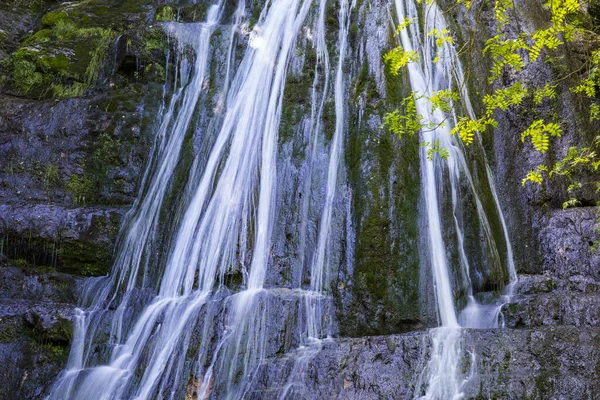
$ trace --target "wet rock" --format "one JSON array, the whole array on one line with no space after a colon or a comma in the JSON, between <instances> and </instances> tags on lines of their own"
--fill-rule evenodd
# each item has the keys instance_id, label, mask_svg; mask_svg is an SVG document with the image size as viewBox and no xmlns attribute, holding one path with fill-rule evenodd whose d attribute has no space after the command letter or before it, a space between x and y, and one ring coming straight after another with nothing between
<instances>
[{"instance_id":1,"label":"wet rock","mask_svg":"<svg viewBox=\"0 0 600 400\"><path fill-rule=\"evenodd\" d=\"M503 310L504 321L508 327L518 328L544 326L599 326L600 320L600 293L594 293L584 294L576 292L553 292L545 294L539 294L522 298L516 298L513 303L509 303Z\"/></svg>"},{"instance_id":2,"label":"wet rock","mask_svg":"<svg viewBox=\"0 0 600 400\"><path fill-rule=\"evenodd\" d=\"M17 299L38 302L69 303L74 304L78 296L81 285L81 280L72 275L53 272L43 272L38 270L27 268L21 268L5 265L7 266L0 266L0 298L13 300Z\"/></svg>"},{"instance_id":3,"label":"wet rock","mask_svg":"<svg viewBox=\"0 0 600 400\"><path fill-rule=\"evenodd\" d=\"M124 211L119 208L93 208L75 209L52 205L34 204L10 205L0 205L0 232L3 236L3 253L16 262L37 267L44 267L81 275L104 275L110 270L113 248Z\"/></svg>"},{"instance_id":4,"label":"wet rock","mask_svg":"<svg viewBox=\"0 0 600 400\"><path fill-rule=\"evenodd\" d=\"M33 26L36 20L41 16L48 5L52 1L40 0L36 0L25 2L18 0L5 0L0 5L0 62L17 47L21 39Z\"/></svg>"},{"instance_id":5,"label":"wet rock","mask_svg":"<svg viewBox=\"0 0 600 400\"><path fill-rule=\"evenodd\" d=\"M566 291L584 293L596 292L600 291L600 283L588 277L577 275L570 276L566 279L557 278L549 274L542 275L520 275L518 283L515 289L515 295L534 295L540 293L549 293L553 291Z\"/></svg>"},{"instance_id":6,"label":"wet rock","mask_svg":"<svg viewBox=\"0 0 600 400\"><path fill-rule=\"evenodd\" d=\"M409 92L402 77L393 76L383 62L383 55L392 45L388 34L390 29L388 11L381 7L372 8L366 3L361 3L352 20L349 56L353 66L348 81L347 137L345 141L344 156L349 193L348 208L348 221L351 231L342 250L348 252L349 265L342 265L332 285L337 308L337 317L342 335L354 337L402 332L423 328L431 322L425 311L427 300L426 280L420 272L418 205L420 193L420 172L418 159L419 141L416 137L400 140L390 132L381 128L383 113L394 109Z\"/></svg>"},{"instance_id":7,"label":"wet rock","mask_svg":"<svg viewBox=\"0 0 600 400\"><path fill-rule=\"evenodd\" d=\"M550 398L591 398L600 386L595 378L597 365L600 360L600 350L597 345L600 335L598 328L579 328L561 327L548 329L512 330L465 330L462 335L464 358L462 367L465 374L469 369L471 356L468 351L476 353L476 373L468 382L465 388L465 398L543 399ZM423 333L325 342L322 351L309 361L306 369L304 385L299 384L295 391L306 398L367 399L400 399L413 398L419 377L426 364L425 356L431 343L429 333ZM291 354L284 357L265 360L253 389L247 398L275 399L282 392L288 382L287 377L295 360ZM395 351L391 351L388 344L391 340L396 346Z\"/></svg>"},{"instance_id":8,"label":"wet rock","mask_svg":"<svg viewBox=\"0 0 600 400\"><path fill-rule=\"evenodd\" d=\"M3 383L0 388L0 399L24 398L29 399L42 399L54 379L66 363L73 331L72 320L75 307L72 302L74 298L73 289L78 286L72 277L60 274L24 270L14 267L0 267L0 364L7 366L0 371L0 379Z\"/></svg>"}]
</instances>

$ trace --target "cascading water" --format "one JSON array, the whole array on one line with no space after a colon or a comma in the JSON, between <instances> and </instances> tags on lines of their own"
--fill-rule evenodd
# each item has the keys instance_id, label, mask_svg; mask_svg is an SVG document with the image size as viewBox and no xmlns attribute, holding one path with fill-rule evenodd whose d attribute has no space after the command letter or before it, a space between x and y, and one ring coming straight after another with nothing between
<instances>
[{"instance_id":1,"label":"cascading water","mask_svg":"<svg viewBox=\"0 0 600 400\"><path fill-rule=\"evenodd\" d=\"M350 24L349 13L354 6L354 2L350 5L347 0L341 0L339 15L338 47L339 51L334 86L335 116L335 130L332 138L328 169L326 194L320 221L316 250L310 266L311 275L309 290L303 291L303 295L306 317L306 326L301 335L302 344L287 383L279 395L280 399L303 395L303 383L308 362L321 350L323 336L330 334L327 327L323 327L322 321L323 317L331 319L324 311L323 303L328 301L329 297L325 291L329 281L326 259L326 249L330 238L334 198L338 181L338 173L343 141L343 135L345 127L344 82L343 65L346 53L348 29ZM325 33L324 21L325 17L325 1L321 1L316 31L317 39L317 52L324 60L326 75L328 71L329 59L324 39ZM326 91L324 91L317 116L316 121L320 120L323 102L326 96ZM316 88L319 78L317 74L313 83L313 104L316 96ZM319 132L320 125L317 121L314 131ZM325 79L325 89L330 78L327 74Z\"/></svg>"},{"instance_id":2,"label":"cascading water","mask_svg":"<svg viewBox=\"0 0 600 400\"><path fill-rule=\"evenodd\" d=\"M199 99L205 92L211 37L222 14L222 3L210 7L206 22L196 25L168 24L166 28L181 47L192 46L196 52L193 68L183 50L179 65L179 84L164 115L157 136L154 155L142 184L142 194L125 221L112 274L108 278L96 280L87 291L92 308L78 311L75 338L68 365L54 386L49 399L128 398L145 399L181 396L181 385L190 369L201 379L189 381L186 392L204 400L218 384L227 398L242 399L255 370L263 358L268 337L266 323L269 292L263 289L268 265L274 210L277 141L284 86L290 55L312 2L307 0L277 0L266 5L249 37L249 45L231 81L229 77L234 43L231 37L225 86L218 105L224 109L211 122L210 150L196 157L180 207L184 213L172 215L177 227L157 286L151 282L158 275L149 268L153 238L169 182L172 178ZM341 13L340 52L335 86L336 124L316 254L311 261L311 282L308 290L299 289L306 308L305 340L318 343L324 331L321 327L321 294L327 277L324 266L343 135L343 83L342 66L348 28L347 3ZM316 141L329 78L328 57L323 34L324 0L320 6L320 31L317 45L326 65L325 84L314 120L312 140ZM224 277L237 263L241 264L244 290L231 295L221 289ZM106 359L94 355L96 342L106 320L110 321L109 347ZM194 367L185 360L194 340L194 325L202 328ZM240 28L245 2L239 1L233 31ZM217 313L223 322L223 330L212 333ZM136 302L146 305L141 312L130 313ZM315 89L313 104L319 103Z\"/></svg>"},{"instance_id":3,"label":"cascading water","mask_svg":"<svg viewBox=\"0 0 600 400\"><path fill-rule=\"evenodd\" d=\"M251 32L245 19L246 2L239 0L229 37L219 43L228 47L221 60L225 65L220 91L206 123L195 122L201 102L208 97L209 69L217 26L223 27L224 2L210 6L205 23L196 24L165 23L166 30L179 47L179 61L172 96L164 96L160 125L139 198L124 221L111 276L90 281L83 303L87 310L77 310L75 334L68 365L55 384L48 399L193 398L244 398L251 389L258 368L266 357L276 353L268 348L283 335L268 323L274 299L295 299L285 304L295 314L292 331L293 362L284 385L264 397L285 398L303 397L308 363L322 348L323 340L334 334L330 278L335 199L344 185L342 155L347 122L346 99L348 92L345 68L353 2L339 1L336 56L326 41L327 0L320 0L314 8L312 0L274 0L266 3ZM507 266L509 283L516 281L510 246L488 167L485 171L487 185L502 226L506 252L497 247L478 189L480 185L471 174L461 144L450 135L448 125L423 134L423 141L439 141L450 153L449 160L429 162L422 153L422 192L429 247L423 257L432 269L441 327L433 332L431 357L416 393L427 398L460 398L462 381L459 372L461 327L495 327L503 299L484 305L476 300L471 283L471 269L466 252L460 210L459 182L467 182L475 198L477 214L493 261ZM300 208L299 269L291 284L275 288L268 285L268 275L273 266L272 247L277 198L278 137L287 74L300 37L316 50L316 63L310 95L310 116L303 119L303 132L307 138L304 164L308 169ZM426 96L457 83L468 113L472 114L456 53L449 44L437 50L430 41L422 38L417 26L401 33L402 47L421 50L421 61L408 65L412 90ZM186 184L175 205L165 203L185 144L192 131L195 136L195 156ZM456 232L462 287L469 301L459 314L454 299L453 271L446 254L444 231L449 225ZM323 106L332 92L336 119L330 140L325 140ZM434 3L425 11L424 30L445 29L443 17ZM457 118L432 110L425 99L417 97L418 111L434 123ZM453 210L450 222L442 214L442 175L448 176ZM417 7L412 1L395 0L400 21L406 16L418 20ZM165 229L161 214L167 213L173 236L165 232L165 255L157 260L154 254L159 253L158 233ZM247 35L248 46L240 59L236 59L236 34ZM230 286L224 282L238 271L241 279ZM335 70L330 71L330 54L335 61ZM307 195L312 191L323 192L322 197ZM440 51L440 63L431 62Z\"/></svg>"},{"instance_id":4,"label":"cascading water","mask_svg":"<svg viewBox=\"0 0 600 400\"><path fill-rule=\"evenodd\" d=\"M117 250L113 272L109 277L92 283L97 289L90 287L85 293L96 295L91 300L92 308L85 313L79 310L76 320L74 341L66 370L61 374L50 395L49 399L82 398L97 398L99 392L102 398L119 398L133 395L142 396L142 385L133 383L143 351L147 351L147 346L152 346L158 358L154 357L149 361L141 381L152 389L157 382L158 370L165 371L164 358L171 357L170 363L176 362L168 350L181 343L170 341L166 347L156 341L150 341L152 335L163 333L163 340L182 332L191 315L190 310L196 309L203 300L203 296L195 296L189 309L181 297L159 297L140 315L137 323L129 331L124 320L138 281L147 281L148 250L151 245L151 236L158 223L158 217L165 195L167 184L174 172L184 138L188 129L206 77L207 58L210 47L210 37L220 16L220 5L210 7L206 23L191 27L184 27L173 23L169 28L181 47L194 43L196 60L191 72L189 59L185 56L179 65L179 87L174 94L169 107L164 114L157 135L154 158L150 160L142 185L143 193L127 216ZM112 349L108 364L93 367L93 346L98 327L105 315L116 306L111 320L110 337ZM162 318L162 331L154 332L154 324Z\"/></svg>"},{"instance_id":5,"label":"cascading water","mask_svg":"<svg viewBox=\"0 0 600 400\"><path fill-rule=\"evenodd\" d=\"M425 149L421 150L422 191L425 203L425 217L428 240L428 262L432 271L434 290L441 327L433 330L430 359L418 382L415 397L426 399L457 399L463 397L462 389L473 373L472 368L466 376L459 374L461 357L461 328L493 328L498 326L498 319L502 306L507 302L517 278L508 235L493 183L491 172L481 151L485 168L485 182L493 198L495 209L491 211L498 213L506 249L503 262L495 241L485 209L465 156L464 147L450 132L452 124L456 124L456 113L447 116L439 107L434 110L428 98L443 90L457 90L471 119L475 117L463 79L463 73L457 53L452 44L446 42L439 46L431 32L446 32L447 28L443 14L434 1L423 5L423 29L414 23L399 32L401 44L405 51L417 51L420 60L408 64L408 72L418 113L435 128L422 130L421 139L429 144L438 143L450 153L446 161L436 158L429 162ZM475 299L470 275L471 268L465 250L463 225L457 214L460 203L458 188L461 180L465 179L475 199L477 213L493 262L506 267L508 278L505 295L490 304L481 304ZM442 214L442 198L444 173L450 183L453 223L456 234L460 265L468 300L467 306L457 315L453 287L452 272L449 263L444 235L444 229L452 229L450 224L444 225ZM398 21L420 21L417 5L414 1L395 0Z\"/></svg>"}]
</instances>

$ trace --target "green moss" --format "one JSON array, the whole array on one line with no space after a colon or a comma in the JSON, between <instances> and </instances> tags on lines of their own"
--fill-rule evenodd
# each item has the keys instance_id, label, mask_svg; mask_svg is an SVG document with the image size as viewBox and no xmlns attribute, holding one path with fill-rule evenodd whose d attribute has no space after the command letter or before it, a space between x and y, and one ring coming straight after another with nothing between
<instances>
[{"instance_id":1,"label":"green moss","mask_svg":"<svg viewBox=\"0 0 600 400\"><path fill-rule=\"evenodd\" d=\"M48 343L41 346L44 354L47 358L49 362L61 362L61 363L65 361L68 355L68 348L63 346L57 345L50 343Z\"/></svg>"},{"instance_id":2,"label":"green moss","mask_svg":"<svg viewBox=\"0 0 600 400\"><path fill-rule=\"evenodd\" d=\"M166 71L164 67L158 63L149 63L144 69L144 77L149 80L155 81L163 84L166 80Z\"/></svg>"},{"instance_id":3,"label":"green moss","mask_svg":"<svg viewBox=\"0 0 600 400\"><path fill-rule=\"evenodd\" d=\"M67 192L71 194L74 204L86 204L86 201L88 201L94 197L94 191L91 180L87 176L83 176L75 174L72 174L68 179L66 183L66 188Z\"/></svg>"},{"instance_id":4,"label":"green moss","mask_svg":"<svg viewBox=\"0 0 600 400\"><path fill-rule=\"evenodd\" d=\"M9 67L12 72L11 86L19 93L27 93L42 88L45 80L43 74L37 71L36 63L23 58L19 55L18 55L10 59Z\"/></svg>"},{"instance_id":5,"label":"green moss","mask_svg":"<svg viewBox=\"0 0 600 400\"><path fill-rule=\"evenodd\" d=\"M6 318L0 318L0 343L4 344L9 343L13 343L19 339L19 332L17 327L14 321L5 321L8 319Z\"/></svg>"},{"instance_id":6,"label":"green moss","mask_svg":"<svg viewBox=\"0 0 600 400\"><path fill-rule=\"evenodd\" d=\"M205 20L209 5L209 3L200 2L195 4L183 7L179 11L182 21L187 22L200 22Z\"/></svg>"},{"instance_id":7,"label":"green moss","mask_svg":"<svg viewBox=\"0 0 600 400\"><path fill-rule=\"evenodd\" d=\"M159 52L162 54L166 48L166 39L165 32L160 28L153 28L148 30L144 33L143 40L142 56L146 57L150 57L154 53Z\"/></svg>"},{"instance_id":8,"label":"green moss","mask_svg":"<svg viewBox=\"0 0 600 400\"><path fill-rule=\"evenodd\" d=\"M21 268L25 268L30 264L24 259L17 259L12 262L14 263L16 267Z\"/></svg>"},{"instance_id":9,"label":"green moss","mask_svg":"<svg viewBox=\"0 0 600 400\"><path fill-rule=\"evenodd\" d=\"M415 243L419 236L417 214L415 207L419 198L419 167L413 165L413 160L418 158L419 147L417 137L400 142L388 132L370 129L367 125L358 125L351 106L350 116L349 148L345 155L349 181L354 191L353 201L356 224L356 244L354 256L355 261L352 284L349 288L352 293L352 301L344 312L341 327L343 334L351 336L374 335L415 329L421 322L419 287L420 271L418 247ZM360 120L365 121L371 119L368 109ZM390 171L394 171L395 180L391 182ZM365 168L365 162L370 166Z\"/></svg>"},{"instance_id":10,"label":"green moss","mask_svg":"<svg viewBox=\"0 0 600 400\"><path fill-rule=\"evenodd\" d=\"M6 254L10 256L12 264L23 269L46 273L55 271L86 276L92 276L105 275L110 270L114 242L117 233L110 230L117 230L121 219L116 215L108 219L101 216L93 216L92 225L89 229L82 233L79 239L74 241L67 238L47 239L36 236L24 234L13 234L5 236L2 245ZM106 241L106 233L111 241ZM101 237L103 241L98 241Z\"/></svg>"},{"instance_id":11,"label":"green moss","mask_svg":"<svg viewBox=\"0 0 600 400\"><path fill-rule=\"evenodd\" d=\"M282 105L282 112L279 131L281 141L285 142L291 138L294 133L296 128L306 113L306 107L310 102L310 98L311 80L302 75L288 74L286 80Z\"/></svg>"},{"instance_id":12,"label":"green moss","mask_svg":"<svg viewBox=\"0 0 600 400\"><path fill-rule=\"evenodd\" d=\"M249 29L253 29L254 26L258 21L260 17L262 7L261 7L259 1L255 0L253 4L252 11L251 15L249 19L249 26L248 24Z\"/></svg>"},{"instance_id":13,"label":"green moss","mask_svg":"<svg viewBox=\"0 0 600 400\"><path fill-rule=\"evenodd\" d=\"M545 368L538 372L535 381L535 385L537 398L547 398L549 394L554 393L554 383L556 376L560 375L560 371L553 369L545 369Z\"/></svg>"},{"instance_id":14,"label":"green moss","mask_svg":"<svg viewBox=\"0 0 600 400\"><path fill-rule=\"evenodd\" d=\"M48 29L41 29L25 39L22 46L26 46L44 43L48 42L52 40L52 30Z\"/></svg>"},{"instance_id":15,"label":"green moss","mask_svg":"<svg viewBox=\"0 0 600 400\"><path fill-rule=\"evenodd\" d=\"M348 40L351 45L355 46L357 38L358 38L358 26L356 23L352 23L349 28L348 35Z\"/></svg>"},{"instance_id":16,"label":"green moss","mask_svg":"<svg viewBox=\"0 0 600 400\"><path fill-rule=\"evenodd\" d=\"M323 106L323 112L322 116L323 126L323 132L324 136L327 141L331 141L335 133L336 125L336 120L335 101L326 101Z\"/></svg>"},{"instance_id":17,"label":"green moss","mask_svg":"<svg viewBox=\"0 0 600 400\"><path fill-rule=\"evenodd\" d=\"M154 18L155 21L176 21L177 18L177 14L171 6L165 5L159 7L156 12Z\"/></svg>"},{"instance_id":18,"label":"green moss","mask_svg":"<svg viewBox=\"0 0 600 400\"><path fill-rule=\"evenodd\" d=\"M54 98L60 99L65 98L77 97L82 95L86 91L88 87L84 84L79 82L74 82L69 85L57 84L51 84L51 90Z\"/></svg>"},{"instance_id":19,"label":"green moss","mask_svg":"<svg viewBox=\"0 0 600 400\"><path fill-rule=\"evenodd\" d=\"M40 169L41 181L45 191L49 195L53 188L61 183L59 175L59 170L57 165L51 164L44 164Z\"/></svg>"},{"instance_id":20,"label":"green moss","mask_svg":"<svg viewBox=\"0 0 600 400\"><path fill-rule=\"evenodd\" d=\"M10 88L19 95L34 97L68 97L79 96L88 88L95 84L106 57L110 45L117 35L111 28L86 25L90 17L75 12L53 11L44 15L41 20L43 28L27 36L16 51L4 62L5 69L8 73Z\"/></svg>"},{"instance_id":21,"label":"green moss","mask_svg":"<svg viewBox=\"0 0 600 400\"><path fill-rule=\"evenodd\" d=\"M95 244L88 242L72 242L70 243L63 243L57 248L56 255L58 258L58 268L61 272L65 272L85 276L99 276L107 274L111 268L112 245L108 244L103 245Z\"/></svg>"},{"instance_id":22,"label":"green moss","mask_svg":"<svg viewBox=\"0 0 600 400\"><path fill-rule=\"evenodd\" d=\"M42 24L46 26L51 27L55 25L60 21L64 21L69 19L69 17L65 12L61 11L57 11L53 12L49 12L43 16L41 20Z\"/></svg>"},{"instance_id":23,"label":"green moss","mask_svg":"<svg viewBox=\"0 0 600 400\"><path fill-rule=\"evenodd\" d=\"M45 69L57 73L62 73L62 71L68 70L70 66L69 59L63 54L57 54L59 55L51 56L45 55L40 57L38 62L38 66L40 66Z\"/></svg>"}]
</instances>

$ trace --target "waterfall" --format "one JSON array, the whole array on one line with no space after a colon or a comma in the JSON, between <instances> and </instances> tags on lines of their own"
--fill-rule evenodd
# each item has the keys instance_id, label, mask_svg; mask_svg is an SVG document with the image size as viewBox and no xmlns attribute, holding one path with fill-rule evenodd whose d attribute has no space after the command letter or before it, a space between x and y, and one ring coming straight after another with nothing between
<instances>
[{"instance_id":1,"label":"waterfall","mask_svg":"<svg viewBox=\"0 0 600 400\"><path fill-rule=\"evenodd\" d=\"M494 328L498 326L498 319L502 306L507 302L516 281L516 273L506 227L493 182L491 171L487 165L484 152L479 148L485 167L485 179L483 183L492 195L496 212L501 223L506 250L503 261L495 242L487 213L483 206L478 188L465 157L465 147L450 132L457 119L455 110L448 116L439 108L434 110L428 99L440 90L458 90L469 117L475 118L464 80L464 76L458 55L453 45L447 42L439 47L430 32L445 32L447 28L443 13L434 1L423 5L422 16L423 28L414 23L399 32L401 44L405 51L417 51L420 60L408 64L408 73L416 104L417 112L436 128L422 128L421 140L430 143L437 142L450 153L445 161L436 157L431 161L427 159L426 148L421 150L422 195L425 203L424 219L426 223L428 249L426 257L432 271L434 292L441 326L432 332L432 347L428 363L417 383L415 397L425 399L457 399L463 397L462 390L471 375L461 376L461 328ZM458 187L461 180L466 180L476 204L477 215L494 262L507 270L508 279L505 294L490 304L480 304L474 296L470 273L471 268L466 253L464 239L464 229L457 215L461 200L458 194ZM467 305L458 315L453 288L452 272L447 255L447 246L443 232L448 229L455 229L461 270L465 282L468 301ZM395 0L398 21L403 21L408 18L415 22L420 20L417 5L414 1ZM447 174L450 183L453 223L448 224L442 217L443 174ZM481 146L479 138L474 146ZM475 354L471 353L473 365Z\"/></svg>"},{"instance_id":2,"label":"waterfall","mask_svg":"<svg viewBox=\"0 0 600 400\"><path fill-rule=\"evenodd\" d=\"M280 399L298 396L305 397L303 383L306 378L306 368L314 356L322 349L322 337L330 334L330 328L322 324L323 317L327 315L323 306L329 299L330 295L326 292L329 281L326 257L326 249L330 240L334 199L338 182L338 173L342 150L343 136L345 129L345 122L344 79L343 66L346 54L348 30L350 23L349 14L355 3L349 4L347 0L342 0L339 13L338 56L334 87L335 115L335 128L332 140L328 166L326 194L320 220L316 250L312 259L309 290L303 292L303 296L306 319L306 326L301 337L303 344L296 357L294 365L287 382L279 396ZM325 88L329 79L328 70L329 59L324 39L325 31L324 22L326 1L321 1L317 25L317 51L324 60L326 73L325 80ZM317 74L313 83L313 110L315 109ZM324 93L319 108L317 122L322 113L322 108L326 93ZM320 131L318 122L315 127L315 132Z\"/></svg>"},{"instance_id":3,"label":"waterfall","mask_svg":"<svg viewBox=\"0 0 600 400\"><path fill-rule=\"evenodd\" d=\"M126 216L117 245L113 269L108 277L90 279L75 318L75 330L68 364L55 383L48 399L148 399L213 398L240 399L248 396L266 359L282 352L291 356L286 380L265 397L292 398L306 396L304 388L310 362L335 335L331 270L333 272L336 212L351 214L351 204L336 208L336 200L346 189L343 156L347 123L349 34L355 1L339 0L337 39L327 41L326 22L333 19L326 0L272 0L265 3L251 30L245 14L249 5L239 0L230 26L224 19L226 4L222 1L209 7L205 22L192 24L166 23L162 25L177 48L175 73L165 85L155 141L136 202ZM422 254L423 266L430 267L441 327L433 330L430 358L417 385L417 398L460 398L465 379L460 372L461 327L484 328L497 326L499 313L516 279L510 245L491 174L481 147L479 156L485 165L484 180L472 174L463 144L449 133L457 116L433 109L424 97L443 89L459 89L466 111L473 116L456 51L447 43L441 50L414 25L399 34L403 48L420 52L420 61L407 66L418 109L429 121L448 124L422 133L422 141L439 141L450 153L448 160L428 161L421 152L422 213L428 245ZM302 165L308 170L298 189L305 193L299 202L298 268L288 283L269 281L277 266L273 257L280 183L278 179L279 136L286 83L301 44L313 47L317 60L309 92L310 112L302 117L298 130L306 139ZM466 248L459 186L466 184L476 204L476 212L493 268L507 270L506 296L482 303L473 289L472 268ZM445 29L444 17L434 3L426 7L423 30ZM174 185L185 149L192 142L194 157L183 184ZM396 0L397 17L418 19L417 5L412 0ZM457 233L458 274L447 255L446 229ZM324 107L333 99L336 123L329 133L324 126ZM279 328L268 322L274 312L293 316ZM210 96L208 88L216 85L210 67L217 64L221 70L216 94ZM446 180L452 206L449 219L443 212ZM456 292L465 291L466 307L455 304ZM496 219L502 227L502 244L492 228ZM353 256L348 250L344 260L350 264ZM492 198L492 210L481 198ZM440 61L432 63L438 52Z\"/></svg>"},{"instance_id":4,"label":"waterfall","mask_svg":"<svg viewBox=\"0 0 600 400\"><path fill-rule=\"evenodd\" d=\"M159 382L159 375L175 363L174 347L185 347L185 340L177 340L187 326L206 296L202 293L177 296L172 292L156 297L138 317L136 323L128 330L128 319L132 317L127 311L135 300L137 283L148 281L149 250L152 246L152 235L159 222L159 213L165 197L166 189L177 164L185 136L188 130L207 75L207 63L210 46L210 39L222 11L222 4L210 7L205 23L188 26L170 24L168 30L177 40L181 50L187 45L192 45L196 51L195 63L191 66L189 58L183 56L178 66L179 82L169 106L165 111L157 133L152 156L142 182L142 193L127 215L119 238L113 271L108 278L92 282L85 295L91 296L91 308L85 312L79 310L75 318L75 335L67 367L60 375L50 395L50 399L83 398L98 398L98 393L102 393L101 398L112 399L135 395L139 398L147 398L149 393ZM110 361L105 365L93 365L94 340L102 319L114 309L110 331ZM143 351L150 351L153 355L146 363L140 384L136 377ZM161 328L155 331L155 325L159 320Z\"/></svg>"},{"instance_id":5,"label":"waterfall","mask_svg":"<svg viewBox=\"0 0 600 400\"><path fill-rule=\"evenodd\" d=\"M176 88L168 105L164 108L151 159L141 186L141 194L129 213L123 226L113 269L109 277L91 280L83 304L92 306L77 311L74 340L68 364L53 387L49 399L64 399L115 398L149 399L181 396L181 386L190 372L200 377L188 383L187 394L204 399L219 385L226 398L242 399L265 353L269 299L275 292L264 288L269 263L276 193L276 162L278 133L286 74L296 41L312 4L310 0L277 0L266 4L249 36L248 45L239 65L233 67L234 31L247 29L243 17L245 2L241 0L238 5L228 51L225 81L213 119L209 124L209 151L197 153L179 206L167 211L175 227L162 268L152 258L156 232L161 229L160 212L179 159L186 134L195 128L192 122L200 100L206 93L212 36L223 12L223 3L211 6L204 24L167 23L165 28L180 47ZM321 335L322 292L327 278L325 259L343 137L343 64L348 26L347 3L341 14L340 47L335 86L336 126L331 148L326 198L323 206L317 249L310 265L311 283L307 290L298 287L305 307L305 340L319 342ZM315 121L320 119L329 79L328 58L324 37L325 0L320 3L320 31L317 45L326 67L325 84L319 102L315 82L313 108ZM243 275L242 290L232 294L223 287L224 277L239 264ZM96 355L98 336L103 336L107 319L110 326L106 356ZM195 351L196 363L191 367L186 360L194 342L200 340ZM315 122L311 141L317 141L320 126ZM194 48L193 65L185 46ZM215 327L215 318L223 324Z\"/></svg>"}]
</instances>

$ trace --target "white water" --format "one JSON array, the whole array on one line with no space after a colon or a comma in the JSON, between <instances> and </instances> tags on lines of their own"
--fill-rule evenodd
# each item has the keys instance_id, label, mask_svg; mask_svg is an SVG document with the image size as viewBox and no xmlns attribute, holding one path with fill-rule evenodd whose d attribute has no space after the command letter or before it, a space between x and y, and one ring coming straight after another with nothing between
<instances>
[{"instance_id":1,"label":"white water","mask_svg":"<svg viewBox=\"0 0 600 400\"><path fill-rule=\"evenodd\" d=\"M180 85L163 117L156 144L156 159L150 164L141 199L135 206L123 231L124 243L120 248L111 278L95 282L100 288L88 312L80 311L69 365L53 388L50 399L126 398L149 399L169 392L176 397L176 385L183 380L184 365L194 329L199 324L202 328L197 367L200 379L188 385L188 391L201 399L211 395L215 382L223 383L226 398L243 399L254 372L264 357L268 311L263 288L270 259L270 246L274 212L277 136L288 63L298 34L312 3L308 0L278 0L267 4L250 35L248 48L230 83L228 78L217 107L224 114L218 116L211 148L204 161L196 158L186 191L185 205L180 216L173 210L173 221L179 221L156 293L139 315L129 315L139 283L150 281L147 260L163 200L197 104L204 90L211 36L220 17L221 5L212 7L207 21L188 35L184 26L175 23L168 26L177 41L191 43L197 53L193 69L185 57L180 63ZM336 110L336 128L331 145L326 194L320 221L316 252L310 263L311 279L309 290L301 290L306 316L304 340L318 351L323 333L321 322L323 289L327 282L326 257L344 131L343 66L349 20L345 3L340 15L339 58L334 91ZM242 265L244 291L215 300L223 304L224 328L216 345L211 342L210 332L214 319L212 300L225 276L237 262ZM119 303L111 321L111 353L108 362L97 365L89 358L100 320L109 313L106 304ZM329 63L324 37L325 0L319 6L318 50L325 63L325 86L319 102L314 83L313 98L314 121L319 121L327 92L329 77ZM245 2L239 1L234 29L244 29L241 23ZM315 122L311 148L315 151L320 124ZM226 77L230 76L233 45L231 38Z\"/></svg>"},{"instance_id":2,"label":"white water","mask_svg":"<svg viewBox=\"0 0 600 400\"><path fill-rule=\"evenodd\" d=\"M323 318L333 318L324 312L323 304L328 301L327 287L329 283L329 270L326 258L326 250L330 241L334 199L338 185L338 175L342 153L343 135L345 131L345 96L343 66L348 45L347 39L350 22L349 14L355 3L349 4L348 0L341 0L338 18L340 28L338 34L338 61L336 71L334 87L335 115L335 129L331 143L326 188L325 201L320 219L316 250L311 263L311 277L309 291L303 291L303 297L306 319L306 325L301 333L302 346L298 351L294 365L287 382L280 394L279 398L283 399L296 395L307 397L303 392L308 364L318 353L322 348L322 338L329 334L327 326L323 326ZM318 57L317 62L324 59L325 75L325 89L321 99L316 119L320 120L324 101L327 94L327 84L329 80L329 58L325 41L325 9L326 1L321 0L319 14L315 31ZM313 120L317 102L317 94L316 87L319 81L318 73L314 79L312 92L313 102L311 119ZM317 139L313 141L312 155L316 152ZM302 226L303 232L306 228L306 210ZM317 121L314 131L318 134L320 125ZM310 183L310 179L305 184L306 188Z\"/></svg>"},{"instance_id":3,"label":"white water","mask_svg":"<svg viewBox=\"0 0 600 400\"><path fill-rule=\"evenodd\" d=\"M415 93L417 112L423 116L425 121L434 123L435 129L422 129L421 140L431 143L437 142L450 153L446 161L436 157L432 162L427 160L425 148L421 152L422 187L425 204L428 241L428 262L431 266L434 290L441 327L432 331L432 346L429 360L416 385L415 397L423 399L458 399L463 397L463 390L473 373L473 368L466 376L461 373L461 328L497 328L499 314L516 281L516 273L512 258L512 251L490 171L486 163L486 176L502 226L504 239L506 243L506 264L495 267L506 268L509 279L504 295L492 304L483 305L478 303L473 295L469 264L465 250L463 227L457 216L457 209L460 203L458 191L460 179L466 180L475 198L477 212L493 262L501 264L502 260L495 243L490 225L463 152L465 147L449 133L456 118L455 112L447 116L439 109L433 110L428 98L441 90L458 90L470 117L475 118L463 79L463 73L455 48L447 42L440 48L436 47L435 38L426 34L434 29L442 31L447 28L442 12L434 1L430 4L423 3L423 28L418 26L419 17L416 3L411 0L395 0L396 10L399 22L411 17L414 23L399 33L401 44L405 51L417 51L420 61L407 64L412 89ZM453 281L451 267L447 258L443 232L452 227L444 225L441 211L442 179L444 173L448 174L462 278L463 283ZM467 306L458 315L452 285L466 285L468 300ZM438 55L439 62L433 62ZM475 362L473 353L471 363Z\"/></svg>"},{"instance_id":4,"label":"white water","mask_svg":"<svg viewBox=\"0 0 600 400\"><path fill-rule=\"evenodd\" d=\"M162 375L176 374L176 368L171 369L165 374L165 369L175 364L173 348L182 345L185 340L182 336L198 307L203 303L205 295L200 293L181 297L158 297L143 311L130 331L126 329L125 314L130 305L130 295L138 283L147 280L148 253L169 180L172 176L180 154L182 144L200 96L207 71L207 63L211 35L220 16L220 4L209 9L206 23L187 27L176 24L169 25L168 30L178 41L180 47L193 43L197 56L193 67L187 58L183 58L179 66L179 86L162 118L162 122L157 134L153 155L142 184L144 191L127 216L118 245L113 271L107 281L99 280L95 285L102 285L92 301L93 307L87 312L78 311L75 321L75 336L66 370L61 374L50 395L50 399L87 398L112 399L133 396L146 399L161 381ZM109 364L93 366L92 354L94 350L93 341L96 334L97 324L111 304L119 301L118 295L124 293L112 319L110 337L112 349ZM152 354L146 365L140 382L133 383L143 350ZM159 328L155 330L155 324L159 322Z\"/></svg>"}]
</instances>

